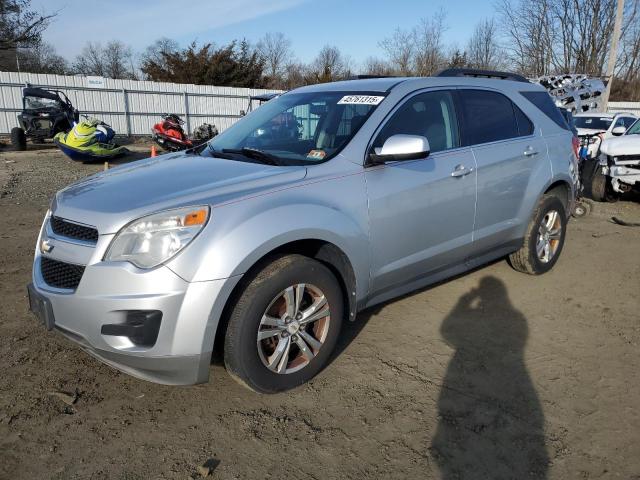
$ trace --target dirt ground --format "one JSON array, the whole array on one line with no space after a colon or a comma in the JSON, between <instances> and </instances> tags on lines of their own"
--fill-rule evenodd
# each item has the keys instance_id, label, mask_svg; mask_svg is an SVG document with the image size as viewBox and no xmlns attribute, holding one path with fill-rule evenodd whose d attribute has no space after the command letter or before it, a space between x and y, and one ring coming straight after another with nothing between
<instances>
[{"instance_id":1,"label":"dirt ground","mask_svg":"<svg viewBox=\"0 0 640 480\"><path fill-rule=\"evenodd\" d=\"M37 232L54 190L103 167L74 163L52 148L25 152L0 152L0 367L0 479L198 479L198 466L207 463L216 479L275 478L317 479L406 478L467 478L640 479L640 228L618 226L609 220L612 215L640 222L640 203L598 204L590 217L570 222L564 253L553 271L540 278L516 273L504 260L362 313L357 322L346 327L335 359L315 380L289 393L269 396L254 394L235 383L218 363L211 366L211 383L190 387L166 387L131 378L97 362L58 334L46 332L28 311L26 293ZM69 406L57 392L68 392L78 399ZM137 147L141 157L146 147Z\"/></svg>"}]
</instances>

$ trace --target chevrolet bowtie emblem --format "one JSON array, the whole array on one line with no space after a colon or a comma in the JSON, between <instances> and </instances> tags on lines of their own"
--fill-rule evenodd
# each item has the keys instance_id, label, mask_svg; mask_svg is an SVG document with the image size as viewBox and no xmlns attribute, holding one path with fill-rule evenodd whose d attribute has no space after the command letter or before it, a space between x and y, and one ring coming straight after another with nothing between
<instances>
[{"instance_id":1,"label":"chevrolet bowtie emblem","mask_svg":"<svg viewBox=\"0 0 640 480\"><path fill-rule=\"evenodd\" d=\"M42 253L49 253L53 250L54 246L50 244L49 240L45 239L46 240L42 240L40 245L40 249Z\"/></svg>"}]
</instances>

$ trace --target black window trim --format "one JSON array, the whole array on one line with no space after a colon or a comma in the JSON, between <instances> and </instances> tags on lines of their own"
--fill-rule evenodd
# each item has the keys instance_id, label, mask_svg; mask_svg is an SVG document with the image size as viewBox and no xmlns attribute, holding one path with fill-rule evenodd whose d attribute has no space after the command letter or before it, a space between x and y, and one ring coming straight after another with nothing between
<instances>
[{"instance_id":1,"label":"black window trim","mask_svg":"<svg viewBox=\"0 0 640 480\"><path fill-rule=\"evenodd\" d=\"M517 140L532 139L539 136L539 129L537 125L530 117L511 97L501 90L488 87L480 86L466 87L468 86L460 86L456 88L457 92L464 90L478 90L496 93L502 95L510 101L512 105L518 107L533 125L533 130L531 134L527 135L521 135L504 139L481 143L467 144L465 140L466 128L466 119L462 113L460 115L458 121L462 128L461 133L461 138L463 145L469 148L488 145L494 145ZM462 112L462 107L459 95L456 92L456 111ZM514 118L517 122L516 116L514 110Z\"/></svg>"},{"instance_id":2,"label":"black window trim","mask_svg":"<svg viewBox=\"0 0 640 480\"><path fill-rule=\"evenodd\" d=\"M371 166L367 160L373 146L375 140L380 132L386 125L397 111L412 98L420 94L439 91L447 91L451 92L455 111L455 118L458 129L460 145L457 147L436 152L430 152L429 157L434 155L447 154L465 149L470 149L470 146L463 146L462 141L460 116L458 115L459 105L457 101L456 86L438 86L436 87L426 87L411 91L401 98L383 118L374 131L367 144L364 154L364 167ZM417 161L421 161L424 159L418 159L401 162L405 164ZM378 167L383 167L386 165L374 165Z\"/></svg>"},{"instance_id":3,"label":"black window trim","mask_svg":"<svg viewBox=\"0 0 640 480\"><path fill-rule=\"evenodd\" d=\"M545 117L549 119L559 127L567 132L572 133L572 127L564 116L560 112L560 117L564 124L564 126L559 124L550 116L543 110L539 107L531 100L524 95L527 93L545 93L550 94L548 92L539 90L522 90L518 92L520 96L526 100L536 109L542 113ZM574 118L575 120L575 114L573 114ZM559 109L562 108L555 106ZM553 99L552 102L553 105Z\"/></svg>"}]
</instances>

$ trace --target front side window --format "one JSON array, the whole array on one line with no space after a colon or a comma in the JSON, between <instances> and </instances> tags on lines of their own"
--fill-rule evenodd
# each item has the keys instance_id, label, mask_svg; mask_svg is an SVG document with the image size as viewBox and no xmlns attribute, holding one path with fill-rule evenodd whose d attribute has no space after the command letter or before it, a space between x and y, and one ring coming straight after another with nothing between
<instances>
[{"instance_id":1,"label":"front side window","mask_svg":"<svg viewBox=\"0 0 640 480\"><path fill-rule=\"evenodd\" d=\"M419 135L427 138L432 153L458 147L460 146L459 134L452 94L448 91L433 91L416 95L405 102L393 115L381 130L373 144L374 149L381 147L388 138L396 134Z\"/></svg>"},{"instance_id":2,"label":"front side window","mask_svg":"<svg viewBox=\"0 0 640 480\"><path fill-rule=\"evenodd\" d=\"M464 130L465 144L474 145L514 138L531 133L532 127L525 122L523 113L521 119L523 134L521 135L516 117L515 107L509 98L499 93L481 90L459 90L462 113L464 120Z\"/></svg>"},{"instance_id":3,"label":"front side window","mask_svg":"<svg viewBox=\"0 0 640 480\"><path fill-rule=\"evenodd\" d=\"M638 120L630 127L629 127L625 134L627 135L640 134L640 120Z\"/></svg>"},{"instance_id":4,"label":"front side window","mask_svg":"<svg viewBox=\"0 0 640 480\"><path fill-rule=\"evenodd\" d=\"M374 110L384 100L384 94L367 92L312 92L286 94L266 103L242 119L209 142L209 152L213 155L230 155L239 160L252 160L246 157L247 153L254 155L257 150L275 160L278 165L301 165L317 163L327 160L336 155L350 141Z\"/></svg>"},{"instance_id":5,"label":"front side window","mask_svg":"<svg viewBox=\"0 0 640 480\"><path fill-rule=\"evenodd\" d=\"M622 126L623 127L627 128L633 124L635 120L635 118L629 117L619 117L616 121L614 127L614 128Z\"/></svg>"}]
</instances>

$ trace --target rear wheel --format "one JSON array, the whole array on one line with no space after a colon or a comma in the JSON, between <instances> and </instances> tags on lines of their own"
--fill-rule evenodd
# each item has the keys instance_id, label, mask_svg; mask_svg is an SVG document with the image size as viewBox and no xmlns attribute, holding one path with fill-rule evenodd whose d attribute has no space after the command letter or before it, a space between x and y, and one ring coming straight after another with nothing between
<instances>
[{"instance_id":1,"label":"rear wheel","mask_svg":"<svg viewBox=\"0 0 640 480\"><path fill-rule=\"evenodd\" d=\"M14 127L11 131L11 142L14 149L18 151L22 151L26 150L26 137L25 133L23 129L19 127Z\"/></svg>"},{"instance_id":2,"label":"rear wheel","mask_svg":"<svg viewBox=\"0 0 640 480\"><path fill-rule=\"evenodd\" d=\"M539 202L538 206L528 226L523 245L520 249L509 256L510 263L515 270L534 275L545 273L553 268L561 253L564 243L566 232L566 218L564 205L556 196L544 195Z\"/></svg>"},{"instance_id":3,"label":"rear wheel","mask_svg":"<svg viewBox=\"0 0 640 480\"><path fill-rule=\"evenodd\" d=\"M264 393L272 393L293 388L311 379L325 366L335 346L341 328L343 313L343 296L337 279L328 268L315 260L299 255L288 255L273 260L253 276L245 287L231 313L225 338L224 357L227 370L239 381L253 390Z\"/></svg>"}]
</instances>

